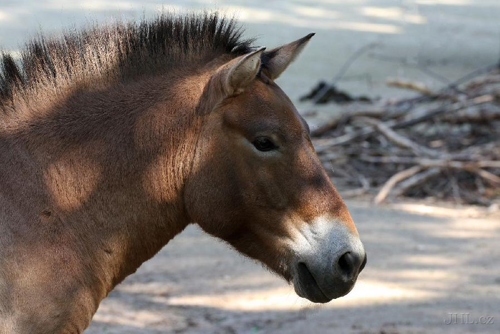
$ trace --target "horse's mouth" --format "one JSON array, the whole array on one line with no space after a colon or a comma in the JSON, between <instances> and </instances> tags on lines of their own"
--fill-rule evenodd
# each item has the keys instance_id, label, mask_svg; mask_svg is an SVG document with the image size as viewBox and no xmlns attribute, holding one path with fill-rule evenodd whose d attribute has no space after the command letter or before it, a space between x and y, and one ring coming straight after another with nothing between
<instances>
[{"instance_id":1,"label":"horse's mouth","mask_svg":"<svg viewBox=\"0 0 500 334\"><path fill-rule=\"evenodd\" d=\"M336 279L332 280L332 284L328 286L326 292L324 287L322 288L313 274L304 262L299 262L296 267L295 275L293 277L293 281L295 290L298 295L315 303L326 303L330 301L347 295L354 287L357 277L347 281L341 281Z\"/></svg>"},{"instance_id":2,"label":"horse's mouth","mask_svg":"<svg viewBox=\"0 0 500 334\"><path fill-rule=\"evenodd\" d=\"M298 276L294 281L294 286L296 291L299 296L306 298L311 301L317 303L326 303L333 299L326 296L324 292L321 289L316 280L312 274L307 267L306 263L300 262L297 267L296 275Z\"/></svg>"}]
</instances>

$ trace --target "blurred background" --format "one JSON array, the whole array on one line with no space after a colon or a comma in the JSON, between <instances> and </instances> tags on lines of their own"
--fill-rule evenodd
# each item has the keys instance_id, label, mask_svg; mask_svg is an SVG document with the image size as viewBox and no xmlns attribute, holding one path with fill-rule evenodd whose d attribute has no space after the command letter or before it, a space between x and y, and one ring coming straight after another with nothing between
<instances>
[{"instance_id":1,"label":"blurred background","mask_svg":"<svg viewBox=\"0 0 500 334\"><path fill-rule=\"evenodd\" d=\"M45 32L56 32L64 28L80 27L91 22L107 22L119 19L133 20L154 15L163 10L181 12L197 10L218 10L230 16L234 16L244 25L246 36L258 38L257 43L269 47L277 46L312 32L317 33L306 52L302 54L298 64L289 69L281 79L280 84L295 101L321 79L330 80L344 63L359 49L370 44L378 44L354 64L342 80L342 85L346 90L375 97L401 95L401 90L388 88L385 84L387 77L411 77L434 88L442 87L444 77L451 81L481 66L495 62L500 58L500 3L496 0L322 0L214 1L210 0L182 1L131 0L127 1L113 0L108 1L92 0L82 1L0 0L0 45L5 50L17 51L25 40L41 30ZM418 66L434 71L442 77L439 81L431 75L425 74Z\"/></svg>"},{"instance_id":2,"label":"blurred background","mask_svg":"<svg viewBox=\"0 0 500 334\"><path fill-rule=\"evenodd\" d=\"M500 0L357 0L151 1L124 1L0 0L0 49L18 56L24 42L41 31L50 34L66 29L76 29L92 22L111 22L115 20L137 20L166 11L216 10L238 19L245 29L245 36L257 38L256 44L271 48L294 40L312 32L317 33L298 60L277 81L310 124L315 144L322 161L345 197L370 258L355 288L347 297L319 306L300 299L284 281L191 226L118 287L102 304L87 333L500 333L500 215L498 211L500 190ZM449 323L455 315L463 320Z\"/></svg>"}]
</instances>

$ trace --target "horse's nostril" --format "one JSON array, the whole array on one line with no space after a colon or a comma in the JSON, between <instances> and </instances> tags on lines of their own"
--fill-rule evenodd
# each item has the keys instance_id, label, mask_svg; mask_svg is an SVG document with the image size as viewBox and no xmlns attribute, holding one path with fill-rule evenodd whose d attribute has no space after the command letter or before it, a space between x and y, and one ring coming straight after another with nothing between
<instances>
[{"instance_id":1,"label":"horse's nostril","mask_svg":"<svg viewBox=\"0 0 500 334\"><path fill-rule=\"evenodd\" d=\"M353 259L352 261L352 256L351 252L346 252L340 257L338 261L338 265L343 274L348 275L352 272L353 264L352 265Z\"/></svg>"},{"instance_id":2,"label":"horse's nostril","mask_svg":"<svg viewBox=\"0 0 500 334\"><path fill-rule=\"evenodd\" d=\"M364 259L361 265L359 272L361 272L365 267L367 263L367 254L365 253Z\"/></svg>"},{"instance_id":3,"label":"horse's nostril","mask_svg":"<svg viewBox=\"0 0 500 334\"><path fill-rule=\"evenodd\" d=\"M346 252L338 259L337 263L342 277L347 281L353 280L357 275L360 270L361 265L362 266L360 257L352 252Z\"/></svg>"}]
</instances>

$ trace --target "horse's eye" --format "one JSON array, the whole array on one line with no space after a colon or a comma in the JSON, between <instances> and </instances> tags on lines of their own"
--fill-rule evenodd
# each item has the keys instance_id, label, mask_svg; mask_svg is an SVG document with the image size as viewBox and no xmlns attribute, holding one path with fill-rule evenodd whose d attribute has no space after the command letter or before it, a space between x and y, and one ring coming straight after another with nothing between
<instances>
[{"instance_id":1,"label":"horse's eye","mask_svg":"<svg viewBox=\"0 0 500 334\"><path fill-rule=\"evenodd\" d=\"M258 150L264 152L270 151L275 149L278 148L272 141L272 140L266 137L257 137L252 143L255 147Z\"/></svg>"}]
</instances>

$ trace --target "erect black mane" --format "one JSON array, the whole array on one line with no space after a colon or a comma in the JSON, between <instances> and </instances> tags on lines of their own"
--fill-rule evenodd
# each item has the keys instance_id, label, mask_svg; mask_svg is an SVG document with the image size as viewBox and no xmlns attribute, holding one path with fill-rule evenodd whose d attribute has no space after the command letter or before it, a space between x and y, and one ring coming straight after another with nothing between
<instances>
[{"instance_id":1,"label":"erect black mane","mask_svg":"<svg viewBox=\"0 0 500 334\"><path fill-rule=\"evenodd\" d=\"M209 59L224 54L239 55L250 51L252 40L242 40L241 36L242 32L234 20L221 17L216 13L205 13L185 15L161 14L154 19L128 23L116 23L110 26L98 27L94 26L80 31L67 32L60 38L47 38L41 35L28 43L21 52L21 57L16 61L12 55L4 53L0 57L0 106L13 99L14 93L24 94L41 83L57 87L61 85L61 80L65 83L86 79L97 80L101 76L124 78L139 74L154 72L183 60L194 59Z\"/></svg>"}]
</instances>

